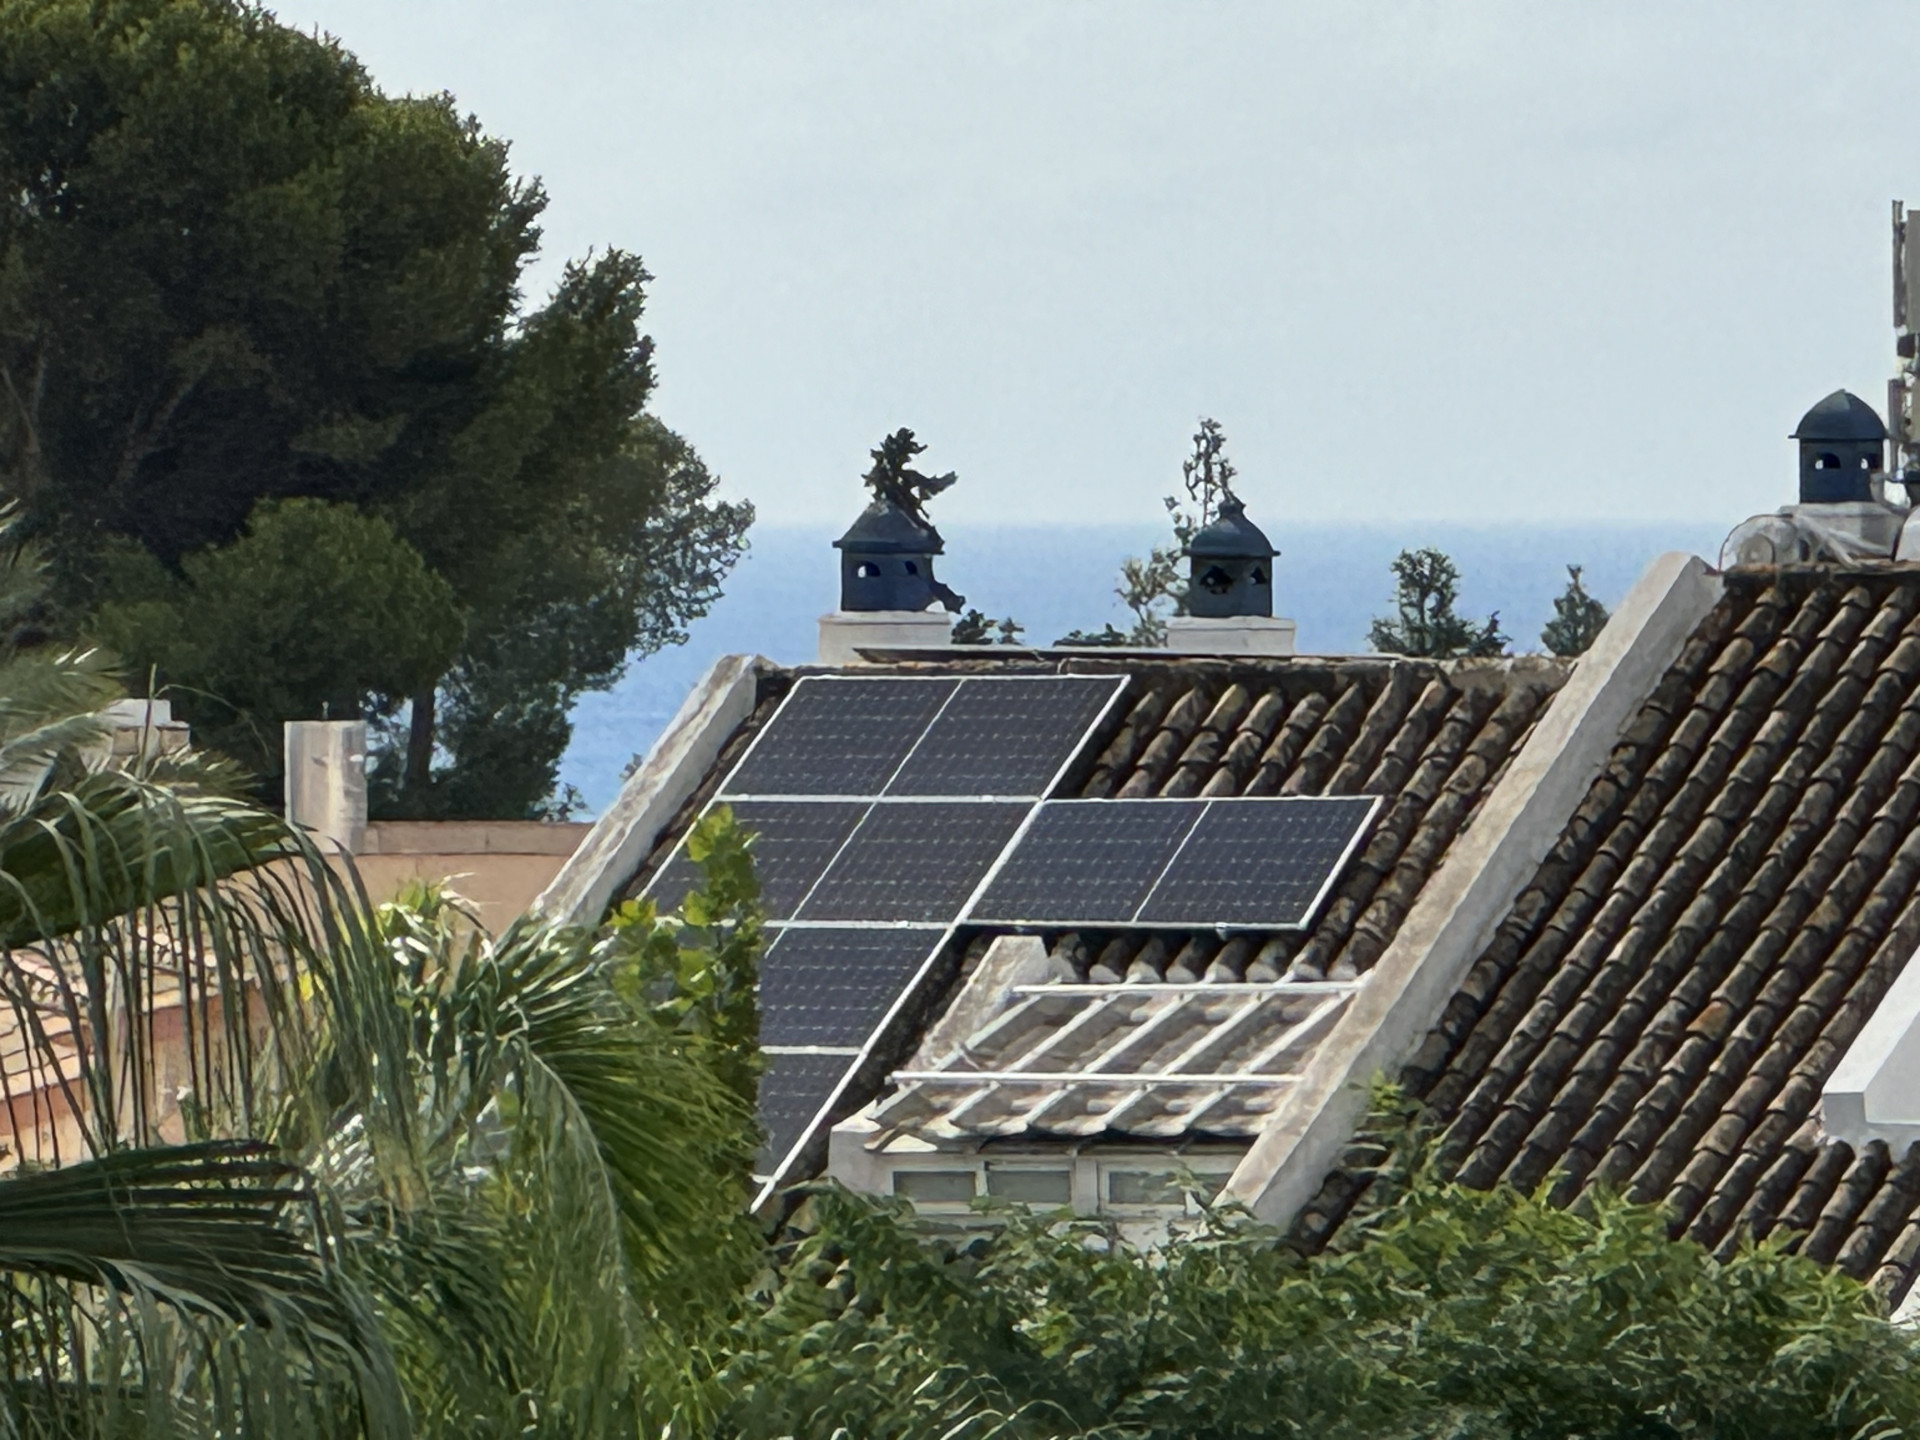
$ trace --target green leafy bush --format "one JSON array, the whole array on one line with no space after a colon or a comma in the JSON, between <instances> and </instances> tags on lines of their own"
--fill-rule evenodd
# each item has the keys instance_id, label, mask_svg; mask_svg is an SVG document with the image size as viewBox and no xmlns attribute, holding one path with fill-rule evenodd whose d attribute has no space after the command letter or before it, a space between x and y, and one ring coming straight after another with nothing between
<instances>
[{"instance_id":1,"label":"green leafy bush","mask_svg":"<svg viewBox=\"0 0 1920 1440\"><path fill-rule=\"evenodd\" d=\"M732 1435L1192 1437L1196 1436L1781 1437L1894 1435L1920 1428L1920 1353L1912 1334L1888 1322L1868 1289L1775 1243L1749 1247L1722 1264L1691 1242L1670 1240L1662 1212L1601 1196L1574 1212L1507 1188L1471 1191L1420 1167L1398 1195L1359 1226L1349 1249L1307 1258L1237 1214L1211 1214L1190 1237L1141 1254L1098 1221L1015 1214L998 1234L958 1244L920 1236L904 1208L825 1189L811 1200L814 1231L796 1250L777 1295L725 1370Z\"/></svg>"}]
</instances>

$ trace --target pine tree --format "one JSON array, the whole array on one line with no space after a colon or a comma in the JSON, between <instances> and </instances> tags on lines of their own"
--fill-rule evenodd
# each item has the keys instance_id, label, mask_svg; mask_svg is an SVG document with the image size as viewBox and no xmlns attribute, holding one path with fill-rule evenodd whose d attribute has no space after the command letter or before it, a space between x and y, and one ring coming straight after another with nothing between
<instances>
[{"instance_id":1,"label":"pine tree","mask_svg":"<svg viewBox=\"0 0 1920 1440\"><path fill-rule=\"evenodd\" d=\"M1508 638L1500 630L1496 611L1481 625L1456 615L1454 608L1459 588L1459 571L1450 557L1437 549L1427 548L1402 552L1391 565L1396 578L1396 618L1375 618L1370 631L1370 643L1378 652L1440 659L1505 655Z\"/></svg>"},{"instance_id":2,"label":"pine tree","mask_svg":"<svg viewBox=\"0 0 1920 1440\"><path fill-rule=\"evenodd\" d=\"M1582 654L1592 645L1609 618L1609 612L1603 604L1586 592L1581 580L1582 566L1568 565L1569 581L1564 592L1554 601L1555 615L1542 630L1541 639L1546 648L1555 655L1570 657Z\"/></svg>"}]
</instances>

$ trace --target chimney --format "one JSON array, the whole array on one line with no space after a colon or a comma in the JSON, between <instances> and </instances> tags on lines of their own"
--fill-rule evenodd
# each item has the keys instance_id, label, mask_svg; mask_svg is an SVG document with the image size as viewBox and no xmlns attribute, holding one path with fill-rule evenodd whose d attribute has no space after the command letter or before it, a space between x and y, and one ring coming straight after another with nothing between
<instances>
[{"instance_id":1,"label":"chimney","mask_svg":"<svg viewBox=\"0 0 1920 1440\"><path fill-rule=\"evenodd\" d=\"M1769 515L1753 516L1734 527L1720 549L1720 569L1811 562L1849 564L1875 560L1920 558L1915 536L1903 530L1911 511L1886 499L1885 470L1886 427L1871 406L1846 390L1836 390L1807 411L1790 437L1798 444L1798 500Z\"/></svg>"},{"instance_id":2,"label":"chimney","mask_svg":"<svg viewBox=\"0 0 1920 1440\"><path fill-rule=\"evenodd\" d=\"M285 810L288 821L312 832L322 849L356 853L362 847L367 823L367 786L366 781L367 727L364 721L288 721L284 728Z\"/></svg>"},{"instance_id":3,"label":"chimney","mask_svg":"<svg viewBox=\"0 0 1920 1440\"><path fill-rule=\"evenodd\" d=\"M187 748L190 742L189 726L173 719L169 700L126 698L109 703L103 713L110 727L109 756L114 763L121 763L137 755L147 757L172 754Z\"/></svg>"},{"instance_id":4,"label":"chimney","mask_svg":"<svg viewBox=\"0 0 1920 1440\"><path fill-rule=\"evenodd\" d=\"M841 608L820 618L820 661L829 665L864 664L859 649L943 647L950 643L951 624L945 612L959 612L965 599L934 578L934 557L944 552L943 540L922 509L925 498L952 485L953 476L927 477L908 467L907 462L922 450L909 430L900 430L872 453L876 465L866 478L875 498L834 546L840 551ZM937 601L943 611L930 610Z\"/></svg>"},{"instance_id":5,"label":"chimney","mask_svg":"<svg viewBox=\"0 0 1920 1440\"><path fill-rule=\"evenodd\" d=\"M1243 503L1228 490L1221 500L1218 516L1195 535L1189 545L1188 613L1167 620L1167 649L1184 654L1291 656L1294 652L1295 622L1272 615L1272 571L1277 552L1260 528L1246 517Z\"/></svg>"}]
</instances>

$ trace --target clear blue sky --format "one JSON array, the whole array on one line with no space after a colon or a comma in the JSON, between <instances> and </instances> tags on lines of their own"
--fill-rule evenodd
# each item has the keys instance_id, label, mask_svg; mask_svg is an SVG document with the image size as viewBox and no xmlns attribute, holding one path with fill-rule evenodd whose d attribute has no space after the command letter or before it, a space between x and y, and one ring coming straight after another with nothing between
<instances>
[{"instance_id":1,"label":"clear blue sky","mask_svg":"<svg viewBox=\"0 0 1920 1440\"><path fill-rule=\"evenodd\" d=\"M608 243L641 252L652 269L660 412L775 523L851 519L866 450L887 428L910 423L964 482L936 508L943 519L1154 521L1200 412L1224 422L1253 512L1266 524L1401 517L1732 521L1792 498L1788 431L1804 408L1839 384L1880 405L1891 360L1887 206L1920 197L1920 131L1913 79L1920 8L1909 3L1139 3L541 0L291 0L281 18L337 33L389 91L451 90L552 192L538 292L562 259Z\"/></svg>"}]
</instances>

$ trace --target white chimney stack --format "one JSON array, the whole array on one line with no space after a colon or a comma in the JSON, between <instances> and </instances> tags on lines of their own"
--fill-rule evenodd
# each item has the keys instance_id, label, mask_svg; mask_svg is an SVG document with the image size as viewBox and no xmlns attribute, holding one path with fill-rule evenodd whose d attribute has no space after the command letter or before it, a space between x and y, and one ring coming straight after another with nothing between
<instances>
[{"instance_id":1,"label":"white chimney stack","mask_svg":"<svg viewBox=\"0 0 1920 1440\"><path fill-rule=\"evenodd\" d=\"M285 806L287 820L312 832L323 846L354 854L362 847L367 823L367 727L365 721L287 721L284 732Z\"/></svg>"}]
</instances>

